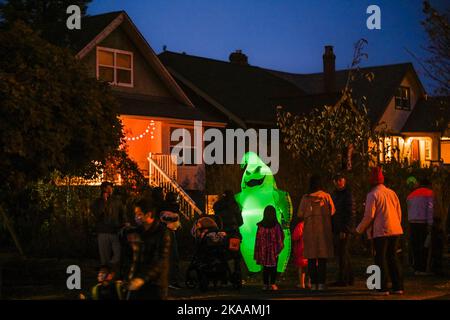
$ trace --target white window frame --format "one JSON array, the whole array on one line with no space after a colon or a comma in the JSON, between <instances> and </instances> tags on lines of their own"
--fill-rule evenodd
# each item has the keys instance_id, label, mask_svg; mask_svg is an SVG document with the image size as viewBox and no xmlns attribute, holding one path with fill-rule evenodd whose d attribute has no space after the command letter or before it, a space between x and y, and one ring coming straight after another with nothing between
<instances>
[{"instance_id":1,"label":"white window frame","mask_svg":"<svg viewBox=\"0 0 450 320\"><path fill-rule=\"evenodd\" d=\"M173 130L180 129L185 129L189 131L189 133L192 129L191 141L191 145L185 148L190 149L191 149L191 160L194 160L194 154L197 150L198 146L195 146L195 141L194 130L194 126L186 125L170 125L169 128L169 133L168 138L169 142L168 147L169 145L169 154L171 154L172 148L173 147L179 143L180 142L176 142L176 143L171 141L171 135ZM185 164L184 162L179 166L186 167L193 167L198 165L196 164ZM199 147L203 149L203 145ZM185 137L183 137L184 141ZM184 153L184 148L183 151Z\"/></svg>"},{"instance_id":2,"label":"white window frame","mask_svg":"<svg viewBox=\"0 0 450 320\"><path fill-rule=\"evenodd\" d=\"M109 82L111 85L125 87L130 87L130 88L134 87L134 59L133 52L128 51L97 46L96 55L96 76L99 80L99 67L106 67L113 68L114 72L114 82ZM99 51L103 51L112 52L114 56L114 66L108 65L103 65L99 63ZM118 67L116 64L116 57L117 53L131 56L131 69L122 67ZM117 69L131 71L131 84L125 83L117 83Z\"/></svg>"},{"instance_id":3,"label":"white window frame","mask_svg":"<svg viewBox=\"0 0 450 320\"><path fill-rule=\"evenodd\" d=\"M399 110L411 111L411 88L406 86L400 86L396 89L399 90L405 90L407 93L407 99L403 98L403 97L398 95L397 92L396 92L394 96L394 101L395 107L398 111ZM397 99L401 100L402 101L406 101L408 102L408 106L406 107L401 106L397 106Z\"/></svg>"}]
</instances>

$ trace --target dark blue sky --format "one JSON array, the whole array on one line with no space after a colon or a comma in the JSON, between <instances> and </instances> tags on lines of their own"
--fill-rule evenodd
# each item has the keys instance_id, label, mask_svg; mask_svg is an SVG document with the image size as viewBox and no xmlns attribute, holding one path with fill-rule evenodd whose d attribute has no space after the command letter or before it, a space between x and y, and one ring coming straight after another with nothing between
<instances>
[{"instance_id":1,"label":"dark blue sky","mask_svg":"<svg viewBox=\"0 0 450 320\"><path fill-rule=\"evenodd\" d=\"M323 46L329 44L335 47L337 69L346 68L351 60L354 43L361 38L367 39L369 43L366 50L370 58L362 65L377 65L413 61L412 57L406 52L405 47L423 57L422 46L426 45L426 36L420 23L423 18L421 0L235 0L94 0L88 11L89 15L125 9L157 54L162 51L162 46L166 45L168 50L213 58L227 61L230 52L240 48L248 55L250 64L274 69L300 73L320 72L322 68L322 60ZM381 30L368 30L366 26L366 8L373 3L381 8ZM441 8L447 2L443 0L435 0L431 3ZM425 84L425 80L416 64L416 68Z\"/></svg>"}]
</instances>

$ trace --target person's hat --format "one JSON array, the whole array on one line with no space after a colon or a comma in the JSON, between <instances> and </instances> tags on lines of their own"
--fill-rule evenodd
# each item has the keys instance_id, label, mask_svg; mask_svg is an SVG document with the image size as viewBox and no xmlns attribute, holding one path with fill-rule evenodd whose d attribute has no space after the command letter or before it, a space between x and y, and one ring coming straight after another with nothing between
<instances>
[{"instance_id":1,"label":"person's hat","mask_svg":"<svg viewBox=\"0 0 450 320\"><path fill-rule=\"evenodd\" d=\"M384 182L384 177L381 166L380 168L379 166L372 168L371 174L369 180L370 184L372 185L383 184Z\"/></svg>"},{"instance_id":2,"label":"person's hat","mask_svg":"<svg viewBox=\"0 0 450 320\"><path fill-rule=\"evenodd\" d=\"M217 223L212 218L208 217L202 217L204 218L200 218L197 222L200 226L200 228L212 229L213 228L218 228Z\"/></svg>"},{"instance_id":3,"label":"person's hat","mask_svg":"<svg viewBox=\"0 0 450 320\"><path fill-rule=\"evenodd\" d=\"M340 172L336 173L333 177L333 181L336 181L342 178L346 179L344 178L346 178L344 173L343 172Z\"/></svg>"},{"instance_id":4,"label":"person's hat","mask_svg":"<svg viewBox=\"0 0 450 320\"><path fill-rule=\"evenodd\" d=\"M406 183L408 187L414 187L419 184L418 180L413 176L411 176L407 178Z\"/></svg>"}]
</instances>

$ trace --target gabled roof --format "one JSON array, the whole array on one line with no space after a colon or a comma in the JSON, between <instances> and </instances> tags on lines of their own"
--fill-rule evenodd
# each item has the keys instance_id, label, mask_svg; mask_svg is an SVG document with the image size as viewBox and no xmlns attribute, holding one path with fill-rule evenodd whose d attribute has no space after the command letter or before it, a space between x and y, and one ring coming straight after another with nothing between
<instances>
[{"instance_id":1,"label":"gabled roof","mask_svg":"<svg viewBox=\"0 0 450 320\"><path fill-rule=\"evenodd\" d=\"M429 97L426 99L420 99L411 113L407 121L402 130L402 132L443 132L448 128L450 119L450 97Z\"/></svg>"},{"instance_id":2,"label":"gabled roof","mask_svg":"<svg viewBox=\"0 0 450 320\"><path fill-rule=\"evenodd\" d=\"M407 73L411 72L414 77L418 77L417 76L411 63L397 64L360 68L358 74L361 75L371 73L375 76L371 82L361 76L354 81L351 86L354 98L358 100L363 98L363 96L367 98L368 117L374 124L379 122L396 90ZM330 95L324 94L324 77L323 73L306 74L296 74L270 70L268 71L296 85L310 95L297 99L298 104L304 106L306 113L312 107L317 107L327 104L331 104L337 101L336 94L344 88L347 82L349 70L337 70L335 76L335 86L336 92ZM421 87L420 81L418 81L419 86Z\"/></svg>"},{"instance_id":3,"label":"gabled roof","mask_svg":"<svg viewBox=\"0 0 450 320\"><path fill-rule=\"evenodd\" d=\"M71 47L77 54L84 48L98 35L120 15L125 11L117 11L91 16L86 16L82 18L81 30L74 29L69 32Z\"/></svg>"},{"instance_id":4,"label":"gabled roof","mask_svg":"<svg viewBox=\"0 0 450 320\"><path fill-rule=\"evenodd\" d=\"M297 96L304 93L299 87L258 67L233 64L227 62L166 51L158 55L160 59L178 81L189 87L219 110L225 108L224 112L232 119L237 118L234 122L239 124L239 120L248 123L275 124L275 107L271 102L271 98Z\"/></svg>"},{"instance_id":5,"label":"gabled roof","mask_svg":"<svg viewBox=\"0 0 450 320\"><path fill-rule=\"evenodd\" d=\"M324 93L324 73L304 74L298 74L266 69L253 66L244 66L212 59L165 51L158 56L176 79L193 87L203 95L207 96L216 102L228 112L248 123L275 123L275 106L280 105L289 110L301 114L309 113L313 108L333 104L338 100L340 91L345 87L349 73L348 69L336 71L335 80L335 86L336 92ZM359 74L373 73L374 77L372 82L368 82L365 78L361 77L352 83L354 98L359 100L366 96L369 117L374 124L379 122L396 90L408 72L416 79L421 90L425 92L411 63L398 64L361 68Z\"/></svg>"},{"instance_id":6,"label":"gabled roof","mask_svg":"<svg viewBox=\"0 0 450 320\"><path fill-rule=\"evenodd\" d=\"M73 48L76 52L76 56L81 59L84 57L109 35L120 26L140 51L148 63L179 102L189 107L193 108L193 104L186 95L160 61L153 50L134 24L125 11L118 11L99 15L83 17L81 21L81 30L75 30L71 35L73 44Z\"/></svg>"},{"instance_id":7,"label":"gabled roof","mask_svg":"<svg viewBox=\"0 0 450 320\"><path fill-rule=\"evenodd\" d=\"M335 105L340 98L340 93L332 93L328 94L324 93L319 94L311 94L293 97L289 97L273 99L272 102L274 106L281 106L284 111L288 111L294 114L299 115L305 115L310 113L316 108L321 107L326 105L329 106Z\"/></svg>"}]
</instances>

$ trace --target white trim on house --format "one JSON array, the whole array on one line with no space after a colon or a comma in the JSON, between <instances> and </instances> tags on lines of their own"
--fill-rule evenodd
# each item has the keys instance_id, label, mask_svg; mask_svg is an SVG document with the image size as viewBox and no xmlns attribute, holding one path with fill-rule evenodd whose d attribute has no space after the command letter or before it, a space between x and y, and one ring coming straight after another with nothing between
<instances>
[{"instance_id":1,"label":"white trim on house","mask_svg":"<svg viewBox=\"0 0 450 320\"><path fill-rule=\"evenodd\" d=\"M189 107L194 107L194 104L190 100L158 58L153 50L129 17L126 12L122 12L101 32L96 36L82 49L76 54L76 57L81 60L93 49L119 26L121 25L130 38L135 44L149 64L155 69L160 77L167 86L169 90L173 93L178 100Z\"/></svg>"},{"instance_id":2,"label":"white trim on house","mask_svg":"<svg viewBox=\"0 0 450 320\"><path fill-rule=\"evenodd\" d=\"M113 31L123 22L124 18L123 14L119 14L107 27L94 38L82 49L76 54L76 58L80 59L80 60L84 58L94 47L102 41Z\"/></svg>"},{"instance_id":3,"label":"white trim on house","mask_svg":"<svg viewBox=\"0 0 450 320\"><path fill-rule=\"evenodd\" d=\"M192 90L198 95L204 99L213 106L220 111L226 115L244 129L247 129L247 126L244 121L234 114L227 109L191 82L170 67L165 68L177 79Z\"/></svg>"},{"instance_id":4,"label":"white trim on house","mask_svg":"<svg viewBox=\"0 0 450 320\"><path fill-rule=\"evenodd\" d=\"M113 75L114 81L109 83L114 86L129 87L134 87L134 56L133 52L129 51L122 50L97 46L96 51L96 77L99 81L99 67L106 67L110 68L112 67L114 71ZM99 63L99 51L104 51L113 53L114 56L113 61L113 66L109 65L103 65ZM129 55L131 58L131 68L126 68L117 66L116 63L117 59L116 58L117 54ZM117 82L117 69L131 71L131 83L125 83Z\"/></svg>"}]
</instances>

